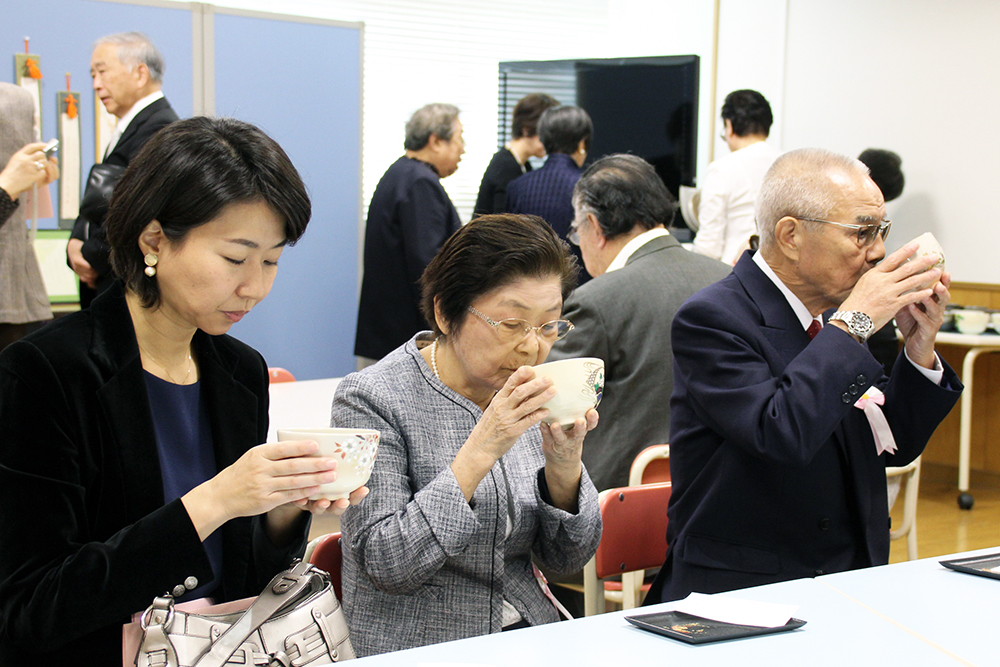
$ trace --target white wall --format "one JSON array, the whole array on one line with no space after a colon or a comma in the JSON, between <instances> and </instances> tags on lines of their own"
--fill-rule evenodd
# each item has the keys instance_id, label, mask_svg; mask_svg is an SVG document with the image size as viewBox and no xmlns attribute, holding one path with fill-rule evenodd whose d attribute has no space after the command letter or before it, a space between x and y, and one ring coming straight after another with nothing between
<instances>
[{"instance_id":1,"label":"white wall","mask_svg":"<svg viewBox=\"0 0 1000 667\"><path fill-rule=\"evenodd\" d=\"M1000 134L992 131L991 112L1000 107L1000 48L995 37L1000 24L1000 3L995 0L836 0L720 0L718 81L715 110L709 108L714 0L285 0L279 11L333 19L366 22L364 209L379 178L400 153L404 122L414 109L429 101L451 101L462 107L468 151L457 174L442 181L467 220L482 173L496 146L497 62L507 60L694 54L702 57L698 169L703 173L711 141L718 155L727 150L708 130L727 92L740 88L758 89L770 100L777 119L770 140L784 149L818 145L856 156L865 147L889 148L901 154L908 185L902 198L888 206L894 225L889 245L891 249L924 231L932 231L943 244L955 280L1000 283L1000 270L987 254L1000 245L1000 224L993 223L992 188L999 175L993 161L1000 152ZM224 0L223 4L261 10L276 9L271 0ZM398 51L403 38L417 40L424 53Z\"/></svg>"},{"instance_id":2,"label":"white wall","mask_svg":"<svg viewBox=\"0 0 1000 667\"><path fill-rule=\"evenodd\" d=\"M840 0L830 3L813 0L789 0L783 147L821 146L855 156L867 147L891 148L902 156L906 183L903 197L887 206L893 224L889 250L928 230L942 242L954 280L1000 284L1000 268L994 254L1000 246L1000 227L995 200L1000 142L993 113L1000 107L1000 48L996 39L1000 25L1000 3L990 0L909 0Z\"/></svg>"}]
</instances>

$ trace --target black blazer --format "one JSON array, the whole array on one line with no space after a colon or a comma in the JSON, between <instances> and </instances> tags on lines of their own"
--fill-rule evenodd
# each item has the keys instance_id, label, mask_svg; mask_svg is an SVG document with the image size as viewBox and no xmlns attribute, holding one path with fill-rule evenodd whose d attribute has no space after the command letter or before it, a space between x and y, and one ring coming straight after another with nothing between
<instances>
[{"instance_id":1,"label":"black blazer","mask_svg":"<svg viewBox=\"0 0 1000 667\"><path fill-rule=\"evenodd\" d=\"M193 574L203 585L213 578L209 559L179 498L165 505L152 418L135 334L120 283L115 283L86 310L67 316L5 349L0 356L0 593L0 665L62 665L78 663L113 665L121 659L121 626L158 596ZM202 391L210 418L218 470L228 467L248 449L266 440L268 424L268 382L265 361L251 348L228 336L213 337L198 331L194 343L201 374ZM300 538L287 548L275 548L264 534L262 517L236 519L222 526L223 570L215 597L221 601L255 595L304 548L306 520Z\"/></svg>"},{"instance_id":2,"label":"black blazer","mask_svg":"<svg viewBox=\"0 0 1000 667\"><path fill-rule=\"evenodd\" d=\"M134 156L151 137L162 128L177 120L178 116L164 97L155 101L139 112L126 128L115 147L102 164L126 167ZM84 257L103 279L109 280L112 273L109 261L110 251L105 239L103 225L105 210L99 219L92 219L82 213L74 224L71 238L83 240L84 244L81 251ZM82 199L87 199L89 193L85 191Z\"/></svg>"},{"instance_id":3,"label":"black blazer","mask_svg":"<svg viewBox=\"0 0 1000 667\"><path fill-rule=\"evenodd\" d=\"M668 557L647 599L651 603L684 598L691 591L711 593L887 563L890 552L885 467L906 465L920 454L930 436L961 395L962 383L945 363L941 386L931 383L908 361L900 359L890 380L866 348L837 327L825 326L812 342L779 290L757 266L748 251L725 279L698 292L681 307L673 320L674 390L671 400L670 462L673 490L668 512ZM885 392L884 413L899 447L895 455L878 455L868 420L853 404L872 383Z\"/></svg>"}]
</instances>

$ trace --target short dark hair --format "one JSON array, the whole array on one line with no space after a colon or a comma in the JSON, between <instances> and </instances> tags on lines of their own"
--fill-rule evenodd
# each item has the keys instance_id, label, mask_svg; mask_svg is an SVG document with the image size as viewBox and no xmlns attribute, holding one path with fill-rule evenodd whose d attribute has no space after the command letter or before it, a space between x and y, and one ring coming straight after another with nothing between
<instances>
[{"instance_id":1,"label":"short dark hair","mask_svg":"<svg viewBox=\"0 0 1000 667\"><path fill-rule=\"evenodd\" d=\"M731 92L726 96L721 113L722 120L730 120L735 135L742 137L750 135L759 135L768 136L773 120L772 110L768 102L761 93L753 90L745 89Z\"/></svg>"},{"instance_id":2,"label":"short dark hair","mask_svg":"<svg viewBox=\"0 0 1000 667\"><path fill-rule=\"evenodd\" d=\"M576 258L565 241L559 238L550 225L536 215L494 214L481 216L462 227L449 238L425 270L421 278L423 315L438 335L442 334L435 317L435 299L447 324L455 330L460 329L468 314L468 307L480 296L522 278L559 277L563 300L576 287L579 268Z\"/></svg>"},{"instance_id":3,"label":"short dark hair","mask_svg":"<svg viewBox=\"0 0 1000 667\"><path fill-rule=\"evenodd\" d=\"M441 140L447 142L451 140L454 130L454 125L459 116L460 110L456 105L441 103L432 103L424 106L414 112L405 127L404 148L408 150L417 151L426 147L432 135L436 136Z\"/></svg>"},{"instance_id":4,"label":"short dark hair","mask_svg":"<svg viewBox=\"0 0 1000 667\"><path fill-rule=\"evenodd\" d=\"M511 139L517 139L523 137L532 137L536 135L539 118L547 109L559 106L559 102L552 96L542 93L534 93L526 96L517 103L513 111L511 131Z\"/></svg>"},{"instance_id":5,"label":"short dark hair","mask_svg":"<svg viewBox=\"0 0 1000 667\"><path fill-rule=\"evenodd\" d=\"M104 225L111 252L111 263L115 272L148 308L158 305L160 296L157 280L145 277L143 256L138 237L153 219L159 222L166 237L173 243L181 242L191 230L218 217L227 205L260 201L267 204L284 223L287 244L293 245L304 233L311 214L310 200L302 180L286 154L276 142L255 126L235 119L200 116L172 123L153 136L133 159L114 189L108 215Z\"/></svg>"},{"instance_id":6,"label":"short dark hair","mask_svg":"<svg viewBox=\"0 0 1000 667\"><path fill-rule=\"evenodd\" d=\"M858 159L869 168L871 178L880 189L886 202L896 199L902 194L905 183L904 175L901 169L901 157L893 151L882 149L869 148L862 152Z\"/></svg>"},{"instance_id":7,"label":"short dark hair","mask_svg":"<svg viewBox=\"0 0 1000 667\"><path fill-rule=\"evenodd\" d=\"M676 201L654 169L647 161L635 155L615 154L599 159L585 171L574 187L573 196L574 203L595 215L605 237L610 239L629 232L637 225L648 230L660 225L667 227L672 223L677 209Z\"/></svg>"},{"instance_id":8,"label":"short dark hair","mask_svg":"<svg viewBox=\"0 0 1000 667\"><path fill-rule=\"evenodd\" d=\"M589 150L590 142L593 131L593 123L585 110L576 106L564 105L547 109L541 116L538 123L538 135L547 153L562 153L570 155L577 151L580 141L585 141L585 147Z\"/></svg>"}]
</instances>

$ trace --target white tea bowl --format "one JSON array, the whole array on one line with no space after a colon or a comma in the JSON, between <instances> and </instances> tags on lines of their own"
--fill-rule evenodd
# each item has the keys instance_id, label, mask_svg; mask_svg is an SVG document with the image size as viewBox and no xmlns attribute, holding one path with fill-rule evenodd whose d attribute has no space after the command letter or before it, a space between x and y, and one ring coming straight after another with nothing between
<instances>
[{"instance_id":1,"label":"white tea bowl","mask_svg":"<svg viewBox=\"0 0 1000 667\"><path fill-rule=\"evenodd\" d=\"M370 477L378 447L380 432L376 430L366 429L334 428L303 428L299 429L279 429L276 434L279 441L311 440L319 443L319 450L314 456L337 459L338 463L336 471L337 479L333 482L321 485L318 493L310 496L310 500L324 499L334 500L348 497L352 491L364 485Z\"/></svg>"},{"instance_id":2,"label":"white tea bowl","mask_svg":"<svg viewBox=\"0 0 1000 667\"><path fill-rule=\"evenodd\" d=\"M551 379L556 390L557 394L542 407L548 408L550 415L544 420L548 423L558 423L564 426L572 426L576 419L585 416L586 412L600 403L604 387L604 361L599 358L584 357L544 363L534 367L536 377L547 377Z\"/></svg>"},{"instance_id":3,"label":"white tea bowl","mask_svg":"<svg viewBox=\"0 0 1000 667\"><path fill-rule=\"evenodd\" d=\"M990 321L990 313L980 310L961 309L954 311L954 319L957 330L961 333L966 334L976 335L984 333Z\"/></svg>"}]
</instances>

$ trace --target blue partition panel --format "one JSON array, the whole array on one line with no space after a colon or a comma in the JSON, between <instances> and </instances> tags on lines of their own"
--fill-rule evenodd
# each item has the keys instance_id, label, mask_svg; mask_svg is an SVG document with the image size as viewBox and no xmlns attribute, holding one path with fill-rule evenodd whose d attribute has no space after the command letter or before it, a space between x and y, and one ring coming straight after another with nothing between
<instances>
[{"instance_id":1,"label":"blue partition panel","mask_svg":"<svg viewBox=\"0 0 1000 667\"><path fill-rule=\"evenodd\" d=\"M361 180L361 31L357 28L215 13L215 114L235 117L259 125L281 144L303 177L312 198L313 216L305 235L297 245L286 249L279 263L278 275L270 296L233 329L231 333L260 351L270 365L286 367L300 380L344 375L354 369L353 344L357 311L358 275L358 235Z\"/></svg>"},{"instance_id":2,"label":"blue partition panel","mask_svg":"<svg viewBox=\"0 0 1000 667\"><path fill-rule=\"evenodd\" d=\"M85 0L34 0L19 2L5 0L0 18L0 81L14 82L14 53L23 53L25 36L30 37L30 51L40 56L42 70L43 140L58 137L56 92L65 90L65 74L70 72L73 90L80 93L82 180L86 176L94 160L94 98L89 70L93 40L114 32L137 31L146 33L159 48L165 60L164 93L180 117L193 115L192 60L192 14L189 8L168 8ZM56 228L56 219L39 220L41 228ZM57 186L52 186L53 201L57 200Z\"/></svg>"}]
</instances>

